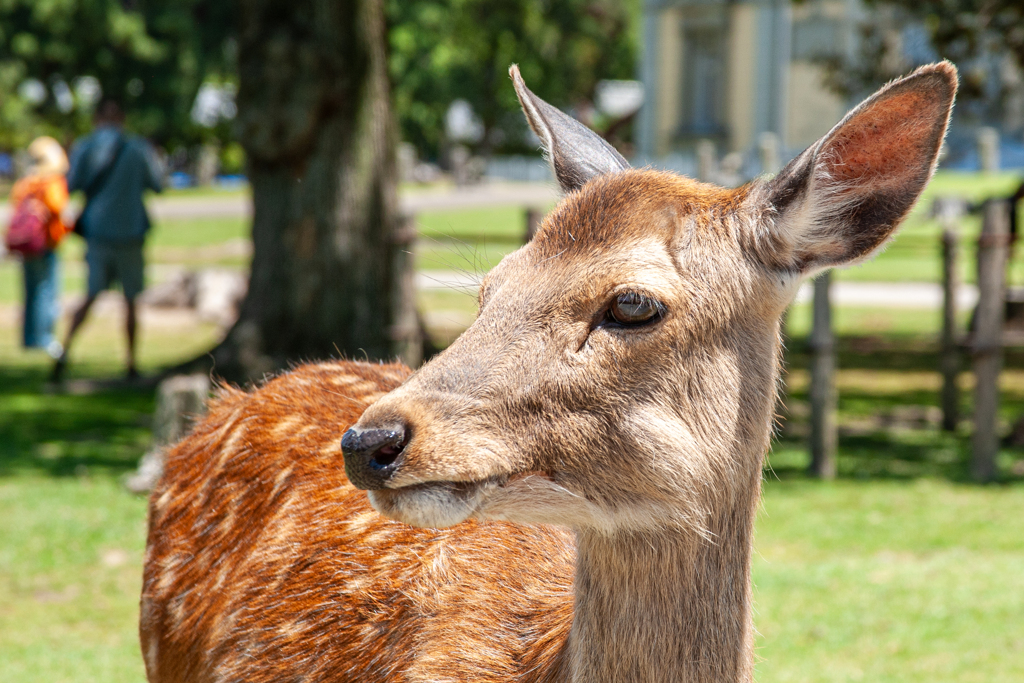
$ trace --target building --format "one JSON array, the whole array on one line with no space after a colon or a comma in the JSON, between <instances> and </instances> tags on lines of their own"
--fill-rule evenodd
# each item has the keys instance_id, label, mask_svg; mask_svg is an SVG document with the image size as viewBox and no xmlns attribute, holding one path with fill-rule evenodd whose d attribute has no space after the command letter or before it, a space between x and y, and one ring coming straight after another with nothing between
<instances>
[{"instance_id":1,"label":"building","mask_svg":"<svg viewBox=\"0 0 1024 683\"><path fill-rule=\"evenodd\" d=\"M797 3L786 0L645 0L641 73L646 97L637 129L638 158L690 174L699 173L695 157L699 146L712 142L718 157L731 154L740 180L764 171L758 156L759 141L765 132L777 135L782 162L792 157L824 135L857 101L847 101L826 87L823 59L855 65L861 52L861 29L870 23L886 32L899 65L891 67L894 74L937 59L923 25L901 22L893 12L878 8L870 10L859 0L807 0ZM984 98L958 102L947 141L946 167L970 170L980 168L978 141L981 129L998 131L996 164L1005 169L1024 167L1024 76L1007 54L985 53L961 68L985 73Z\"/></svg>"},{"instance_id":2,"label":"building","mask_svg":"<svg viewBox=\"0 0 1024 683\"><path fill-rule=\"evenodd\" d=\"M712 140L720 153L738 152L754 160L759 137L766 132L775 133L790 156L815 141L842 117L850 104L827 89L823 81L824 69L816 59L853 53L861 6L856 0L811 0L794 6L787 0L648 0L644 9L644 48L641 71L647 97L640 119L638 138L640 156L656 160L674 154L692 154L699 140Z\"/></svg>"}]
</instances>

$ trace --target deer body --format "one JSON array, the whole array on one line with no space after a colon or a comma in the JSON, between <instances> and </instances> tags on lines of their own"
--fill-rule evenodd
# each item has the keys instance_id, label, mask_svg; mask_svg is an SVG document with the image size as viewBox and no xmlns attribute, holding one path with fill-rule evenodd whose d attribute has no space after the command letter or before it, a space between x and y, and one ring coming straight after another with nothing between
<instances>
[{"instance_id":1,"label":"deer body","mask_svg":"<svg viewBox=\"0 0 1024 683\"><path fill-rule=\"evenodd\" d=\"M505 523L467 524L440 530L418 529L382 518L345 478L338 447L340 437L367 405L410 374L406 367L332 362L299 368L250 394L230 390L220 396L210 416L168 458L162 485L153 493L142 618L142 649L151 681L288 681L303 675L325 681L557 680L572 614L573 539L568 531L553 527L529 528ZM203 471L196 472L196 454L217 455L202 459ZM524 573L523 561L536 570Z\"/></svg>"},{"instance_id":2,"label":"deer body","mask_svg":"<svg viewBox=\"0 0 1024 683\"><path fill-rule=\"evenodd\" d=\"M750 552L763 458L769 446L780 358L779 319L803 275L867 255L890 236L931 175L955 91L955 70L946 64L926 68L880 91L773 179L727 191L666 173L633 170L598 137L531 94L514 71L517 92L567 194L532 241L490 272L482 285L479 319L450 348L410 377L402 367L337 362L303 367L250 394L227 390L195 433L173 450L152 501L141 619L143 653L151 682L192 681L750 681L752 676Z\"/></svg>"}]
</instances>

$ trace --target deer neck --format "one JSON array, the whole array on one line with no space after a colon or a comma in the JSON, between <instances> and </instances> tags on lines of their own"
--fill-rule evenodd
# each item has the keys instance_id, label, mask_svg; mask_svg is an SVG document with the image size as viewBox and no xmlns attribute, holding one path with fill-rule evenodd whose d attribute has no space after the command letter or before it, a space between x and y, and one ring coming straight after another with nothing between
<instances>
[{"instance_id":1,"label":"deer neck","mask_svg":"<svg viewBox=\"0 0 1024 683\"><path fill-rule=\"evenodd\" d=\"M750 571L751 533L758 490L756 486L747 504L739 503L733 512L720 516L713 541L686 532L626 533L610 536L578 531L574 619L569 641L571 681L593 683L716 682L750 681L752 677L752 636Z\"/></svg>"}]
</instances>

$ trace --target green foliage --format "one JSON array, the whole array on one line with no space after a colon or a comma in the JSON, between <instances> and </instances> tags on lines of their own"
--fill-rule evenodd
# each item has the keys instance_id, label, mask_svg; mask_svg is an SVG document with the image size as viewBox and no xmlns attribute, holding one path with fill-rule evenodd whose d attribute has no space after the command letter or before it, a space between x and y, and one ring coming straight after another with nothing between
<instances>
[{"instance_id":1,"label":"green foliage","mask_svg":"<svg viewBox=\"0 0 1024 683\"><path fill-rule=\"evenodd\" d=\"M237 142L232 141L225 145L220 152L220 162L221 172L227 174L240 174L244 172L245 162L245 155L243 147Z\"/></svg>"},{"instance_id":2,"label":"green foliage","mask_svg":"<svg viewBox=\"0 0 1024 683\"><path fill-rule=\"evenodd\" d=\"M33 112L29 103L14 94L24 78L25 69L21 63L10 61L0 61L0 149L23 149L36 136L47 132Z\"/></svg>"},{"instance_id":3,"label":"green foliage","mask_svg":"<svg viewBox=\"0 0 1024 683\"><path fill-rule=\"evenodd\" d=\"M967 62L986 51L996 54L1007 53L1015 59L1018 65L1024 68L1024 5L1018 0L942 0L938 2L921 3L910 0L899 0L899 4L923 21L931 36L933 43L943 56L955 62ZM967 83L973 82L972 74L968 73Z\"/></svg>"},{"instance_id":4,"label":"green foliage","mask_svg":"<svg viewBox=\"0 0 1024 683\"><path fill-rule=\"evenodd\" d=\"M75 134L88 129L92 102L82 94L82 77L96 78L104 96L120 101L128 114L128 127L164 143L187 140L201 134L188 116L198 87L210 74L230 71L232 57L226 41L234 3L215 0L138 0L129 3L116 0L3 0L0 4L0 103L0 119L6 126L0 144L9 147L24 145L25 139L45 129ZM44 99L34 106L16 93L28 78L42 83Z\"/></svg>"},{"instance_id":5,"label":"green foliage","mask_svg":"<svg viewBox=\"0 0 1024 683\"><path fill-rule=\"evenodd\" d=\"M128 113L128 127L171 147L213 136L224 139L232 133L227 125L211 131L196 126L188 117L198 88L206 80L235 81L237 68L238 8L234 0L0 0L0 148L21 148L34 136L45 132L67 139L88 130L91 108L76 93L75 83L84 75L97 78L105 95L122 101ZM596 83L603 78L635 78L640 1L630 0L390 0L387 6L393 98L403 138L416 144L423 155L436 156L443 147L445 111L456 98L470 102L485 128L482 150L525 150L525 127L507 76L508 65L516 62L533 90L558 106L590 111ZM28 78L44 84L46 100L35 106L16 93ZM75 100L72 110L60 105L54 90L67 86ZM223 161L240 169L241 161L233 151Z\"/></svg>"},{"instance_id":6,"label":"green foliage","mask_svg":"<svg viewBox=\"0 0 1024 683\"><path fill-rule=\"evenodd\" d=\"M560 107L590 108L598 80L635 78L640 1L634 0L420 0L413 2L390 0L388 7L393 93L403 137L431 157L443 146L444 116L452 100L463 99L470 103L484 127L482 151L526 149L523 139L525 128L507 73L509 65L519 63L524 79L538 95Z\"/></svg>"}]
</instances>

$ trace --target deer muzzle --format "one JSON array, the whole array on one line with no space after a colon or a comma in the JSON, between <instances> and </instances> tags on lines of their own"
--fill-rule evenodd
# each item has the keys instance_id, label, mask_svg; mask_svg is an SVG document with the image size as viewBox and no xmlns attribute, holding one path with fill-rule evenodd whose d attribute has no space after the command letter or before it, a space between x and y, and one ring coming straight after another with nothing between
<instances>
[{"instance_id":1,"label":"deer muzzle","mask_svg":"<svg viewBox=\"0 0 1024 683\"><path fill-rule=\"evenodd\" d=\"M357 488L365 490L381 490L401 464L403 451L408 440L405 428L399 425L386 428L362 429L354 427L345 432L341 442L346 474L351 483Z\"/></svg>"}]
</instances>

